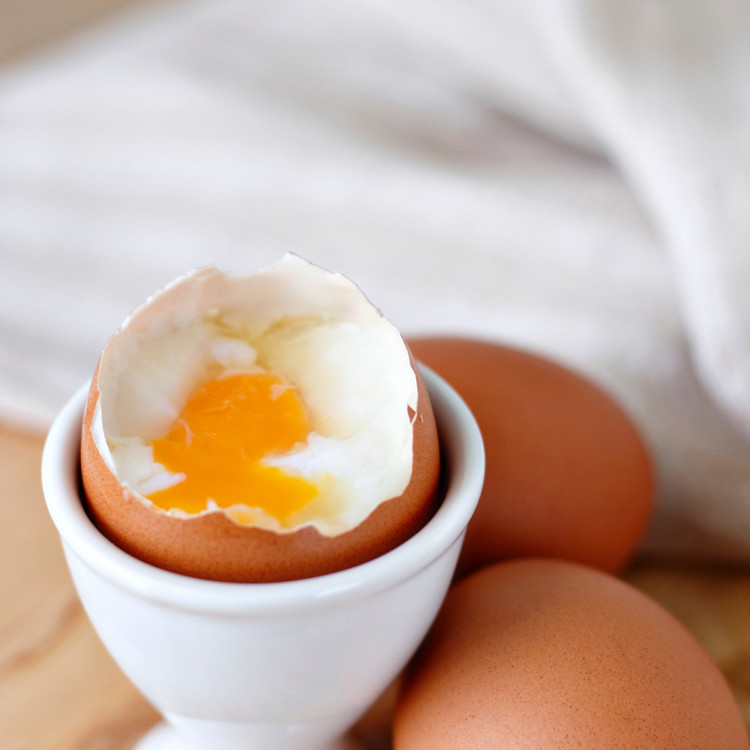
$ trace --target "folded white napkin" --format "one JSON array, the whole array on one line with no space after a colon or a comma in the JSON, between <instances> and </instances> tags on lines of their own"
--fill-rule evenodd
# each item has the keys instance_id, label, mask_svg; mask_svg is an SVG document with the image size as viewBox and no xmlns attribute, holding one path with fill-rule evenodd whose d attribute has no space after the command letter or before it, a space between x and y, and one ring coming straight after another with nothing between
<instances>
[{"instance_id":1,"label":"folded white napkin","mask_svg":"<svg viewBox=\"0 0 750 750\"><path fill-rule=\"evenodd\" d=\"M0 414L24 424L43 428L75 387L90 376L105 338L146 294L192 267L209 263L247 271L292 251L353 278L403 332L467 332L536 349L582 370L616 394L643 429L656 455L661 487L657 516L646 545L652 551L750 560L750 302L744 291L750 276L750 5L744 0L429 0L278 0L206 0L155 5L134 11L45 55L0 72Z\"/></svg>"}]
</instances>

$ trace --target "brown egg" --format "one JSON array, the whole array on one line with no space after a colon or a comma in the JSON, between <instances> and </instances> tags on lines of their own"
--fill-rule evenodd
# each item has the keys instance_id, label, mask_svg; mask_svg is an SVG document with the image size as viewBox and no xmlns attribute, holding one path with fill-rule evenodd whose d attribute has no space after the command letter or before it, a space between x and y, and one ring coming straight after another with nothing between
<instances>
[{"instance_id":1,"label":"brown egg","mask_svg":"<svg viewBox=\"0 0 750 750\"><path fill-rule=\"evenodd\" d=\"M153 565L195 577L234 582L268 582L306 578L352 567L391 550L417 531L433 513L440 469L436 426L425 384L402 338L351 282L290 255L274 266L246 276L230 276L209 268L197 271L166 287L137 309L106 345L91 386L84 418L81 448L82 481L90 515L100 530L123 550Z\"/></svg>"},{"instance_id":2,"label":"brown egg","mask_svg":"<svg viewBox=\"0 0 750 750\"><path fill-rule=\"evenodd\" d=\"M476 750L480 748L603 750L646 748L653 750L748 750L748 740L740 712L721 673L703 648L673 616L638 590L605 573L573 563L543 559L525 559L496 564L467 577L450 591L433 629L406 679L394 721L394 750Z\"/></svg>"},{"instance_id":3,"label":"brown egg","mask_svg":"<svg viewBox=\"0 0 750 750\"><path fill-rule=\"evenodd\" d=\"M468 528L459 567L462 574L503 559L521 556L544 556L568 559L613 572L622 569L633 553L649 519L653 504L654 486L650 458L641 435L627 414L609 395L581 375L540 356L490 342L457 338L410 338L409 345L416 358L435 370L459 392L475 415L483 435L487 458L485 485L477 510Z\"/></svg>"}]
</instances>

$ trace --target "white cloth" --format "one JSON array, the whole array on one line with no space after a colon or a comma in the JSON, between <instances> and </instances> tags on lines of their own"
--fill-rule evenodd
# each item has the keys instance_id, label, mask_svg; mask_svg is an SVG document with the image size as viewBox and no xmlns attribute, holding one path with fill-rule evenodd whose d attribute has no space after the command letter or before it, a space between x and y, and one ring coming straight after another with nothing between
<instances>
[{"instance_id":1,"label":"white cloth","mask_svg":"<svg viewBox=\"0 0 750 750\"><path fill-rule=\"evenodd\" d=\"M750 560L750 304L745 288L750 276L750 5L744 0L300 0L195 0L139 8L51 52L0 72L0 413L23 424L44 427L74 388L91 374L104 340L132 308L156 288L197 264L249 271L290 251L350 276L403 332L466 332L535 349L580 369L610 389L628 408L654 448L660 479L659 503L647 550Z\"/></svg>"}]
</instances>

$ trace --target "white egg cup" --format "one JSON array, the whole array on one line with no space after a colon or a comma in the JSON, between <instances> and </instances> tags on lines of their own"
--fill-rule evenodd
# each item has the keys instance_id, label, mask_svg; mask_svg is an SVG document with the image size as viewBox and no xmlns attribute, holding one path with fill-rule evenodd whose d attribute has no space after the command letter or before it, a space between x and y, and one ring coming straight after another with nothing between
<instances>
[{"instance_id":1,"label":"white egg cup","mask_svg":"<svg viewBox=\"0 0 750 750\"><path fill-rule=\"evenodd\" d=\"M88 518L82 503L79 464L80 429L87 388L83 387L62 410L49 431L43 455L42 478L47 507L62 539L64 551L77 591L94 628L122 670L166 719L139 740L137 750L339 750L354 746L345 734L402 669L426 633L441 604L452 577L466 527L478 501L484 476L484 453L480 433L468 408L446 383L425 368L424 373L438 425L446 477L445 496L436 514L423 529L395 550L362 565L325 576L289 582L266 584L235 584L194 579L153 567L125 553L102 535Z\"/></svg>"}]
</instances>

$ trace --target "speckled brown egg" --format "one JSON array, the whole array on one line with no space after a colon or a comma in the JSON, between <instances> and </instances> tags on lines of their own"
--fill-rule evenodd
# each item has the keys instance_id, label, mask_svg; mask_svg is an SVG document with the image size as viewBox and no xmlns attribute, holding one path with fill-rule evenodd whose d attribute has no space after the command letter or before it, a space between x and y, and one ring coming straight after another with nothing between
<instances>
[{"instance_id":1,"label":"speckled brown egg","mask_svg":"<svg viewBox=\"0 0 750 750\"><path fill-rule=\"evenodd\" d=\"M162 289L137 309L106 344L92 382L83 423L81 450L82 479L88 511L99 529L113 542L139 559L171 571L201 578L237 582L273 582L322 575L363 563L396 547L423 526L435 509L440 468L436 426L425 384L401 336L350 280L288 255L279 263L248 275L230 275L208 267L191 273Z\"/></svg>"},{"instance_id":2,"label":"speckled brown egg","mask_svg":"<svg viewBox=\"0 0 750 750\"><path fill-rule=\"evenodd\" d=\"M635 588L605 573L573 563L543 559L524 559L495 564L469 576L450 591L432 631L410 671L401 694L394 723L394 750L476 750L480 748L583 750L748 750L748 739L738 707L721 673L699 643L673 616Z\"/></svg>"},{"instance_id":3,"label":"speckled brown egg","mask_svg":"<svg viewBox=\"0 0 750 750\"><path fill-rule=\"evenodd\" d=\"M408 339L415 356L442 376L459 392L475 415L483 435L487 458L485 486L475 515L469 526L458 569L462 574L491 563L518 556L546 556L573 560L612 572L620 571L631 558L650 517L654 499L654 480L650 456L641 433L625 410L605 391L585 377L545 357L492 342L450 337Z\"/></svg>"}]
</instances>

